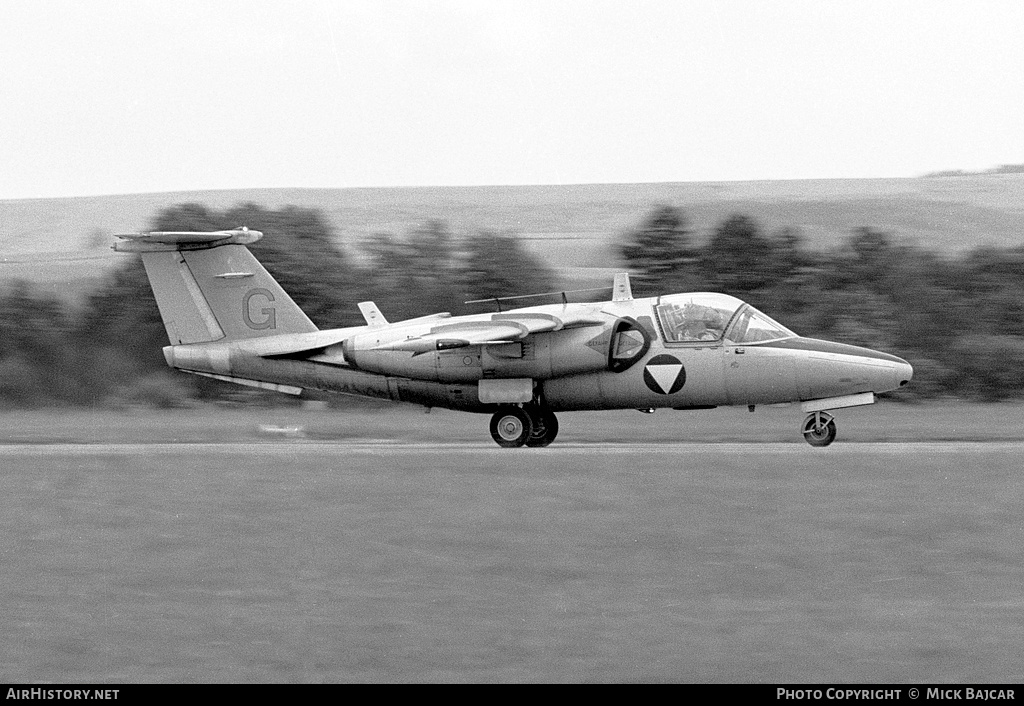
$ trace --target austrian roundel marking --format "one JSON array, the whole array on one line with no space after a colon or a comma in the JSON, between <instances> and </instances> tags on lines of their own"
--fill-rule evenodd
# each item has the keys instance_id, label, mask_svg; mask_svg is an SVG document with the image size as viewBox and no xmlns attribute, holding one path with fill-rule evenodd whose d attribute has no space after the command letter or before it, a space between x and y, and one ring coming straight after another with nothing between
<instances>
[{"instance_id":1,"label":"austrian roundel marking","mask_svg":"<svg viewBox=\"0 0 1024 706\"><path fill-rule=\"evenodd\" d=\"M643 379L648 388L659 394L673 394L677 392L684 386L686 379L686 371L681 361L670 355L662 354L654 357L648 361L644 368Z\"/></svg>"}]
</instances>

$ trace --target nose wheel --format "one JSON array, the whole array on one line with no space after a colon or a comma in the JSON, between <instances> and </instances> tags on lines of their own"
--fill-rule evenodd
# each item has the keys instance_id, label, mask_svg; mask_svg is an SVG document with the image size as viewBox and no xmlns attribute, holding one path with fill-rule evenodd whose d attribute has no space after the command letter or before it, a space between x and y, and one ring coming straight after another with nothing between
<instances>
[{"instance_id":1,"label":"nose wheel","mask_svg":"<svg viewBox=\"0 0 1024 706\"><path fill-rule=\"evenodd\" d=\"M801 431L808 444L817 447L826 447L836 439L837 430L834 418L826 412L819 411L808 415L804 420Z\"/></svg>"}]
</instances>

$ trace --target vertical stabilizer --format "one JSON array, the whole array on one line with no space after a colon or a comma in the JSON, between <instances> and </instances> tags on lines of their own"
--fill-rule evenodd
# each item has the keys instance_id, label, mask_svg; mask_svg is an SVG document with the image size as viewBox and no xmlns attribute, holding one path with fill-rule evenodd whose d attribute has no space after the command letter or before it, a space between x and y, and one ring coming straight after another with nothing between
<instances>
[{"instance_id":1,"label":"vertical stabilizer","mask_svg":"<svg viewBox=\"0 0 1024 706\"><path fill-rule=\"evenodd\" d=\"M128 241L115 244L115 251L140 252L166 329L172 345L222 340L239 340L282 334L315 332L317 328L245 246L259 239L261 232L241 229L208 233L151 233L118 236Z\"/></svg>"},{"instance_id":2,"label":"vertical stabilizer","mask_svg":"<svg viewBox=\"0 0 1024 706\"><path fill-rule=\"evenodd\" d=\"M180 252L176 251L142 253L142 259L170 341L172 345L212 341L224 338L225 334Z\"/></svg>"}]
</instances>

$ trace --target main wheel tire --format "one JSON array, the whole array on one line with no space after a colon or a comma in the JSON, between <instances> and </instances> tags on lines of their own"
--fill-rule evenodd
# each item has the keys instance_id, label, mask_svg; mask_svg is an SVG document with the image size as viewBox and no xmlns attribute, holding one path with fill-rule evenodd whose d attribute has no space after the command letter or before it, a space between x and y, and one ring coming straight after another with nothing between
<instances>
[{"instance_id":1,"label":"main wheel tire","mask_svg":"<svg viewBox=\"0 0 1024 706\"><path fill-rule=\"evenodd\" d=\"M531 418L533 426L533 431L525 443L529 447L545 447L553 442L559 430L557 418L554 413L547 409L536 405L528 405L524 409Z\"/></svg>"},{"instance_id":2,"label":"main wheel tire","mask_svg":"<svg viewBox=\"0 0 1024 706\"><path fill-rule=\"evenodd\" d=\"M490 430L493 439L500 447L511 448L523 446L530 437L533 431L533 424L529 415L520 408L510 406L501 408L491 417Z\"/></svg>"},{"instance_id":3,"label":"main wheel tire","mask_svg":"<svg viewBox=\"0 0 1024 706\"><path fill-rule=\"evenodd\" d=\"M803 435L808 444L815 447L824 447L829 445L835 440L837 433L837 428L834 419L830 416L822 414L820 420L813 413L805 421L802 430Z\"/></svg>"}]
</instances>

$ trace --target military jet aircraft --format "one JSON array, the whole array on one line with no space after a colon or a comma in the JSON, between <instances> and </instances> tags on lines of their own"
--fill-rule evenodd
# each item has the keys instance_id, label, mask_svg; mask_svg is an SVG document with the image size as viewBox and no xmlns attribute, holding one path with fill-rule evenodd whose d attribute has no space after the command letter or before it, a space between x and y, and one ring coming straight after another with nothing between
<instances>
[{"instance_id":1,"label":"military jet aircraft","mask_svg":"<svg viewBox=\"0 0 1024 706\"><path fill-rule=\"evenodd\" d=\"M571 304L563 293L559 303L508 309L509 300L495 300L498 312L454 317L441 313L390 323L372 302L359 303L365 326L319 330L245 247L263 237L259 231L241 228L214 232L155 232L120 235L114 250L140 253L171 344L162 350L169 366L192 374L298 395L308 389L365 396L491 415L490 436L502 447L545 447L555 439L559 427L557 411L635 409L648 413L660 408L695 410L727 405L767 405L798 402L806 416L799 430L811 446L830 445L838 433L831 410L874 403L876 394L904 387L912 378L912 366L899 357L861 347L801 337L739 299L722 293L690 292L634 300L627 273L615 276L610 301Z\"/></svg>"}]
</instances>

